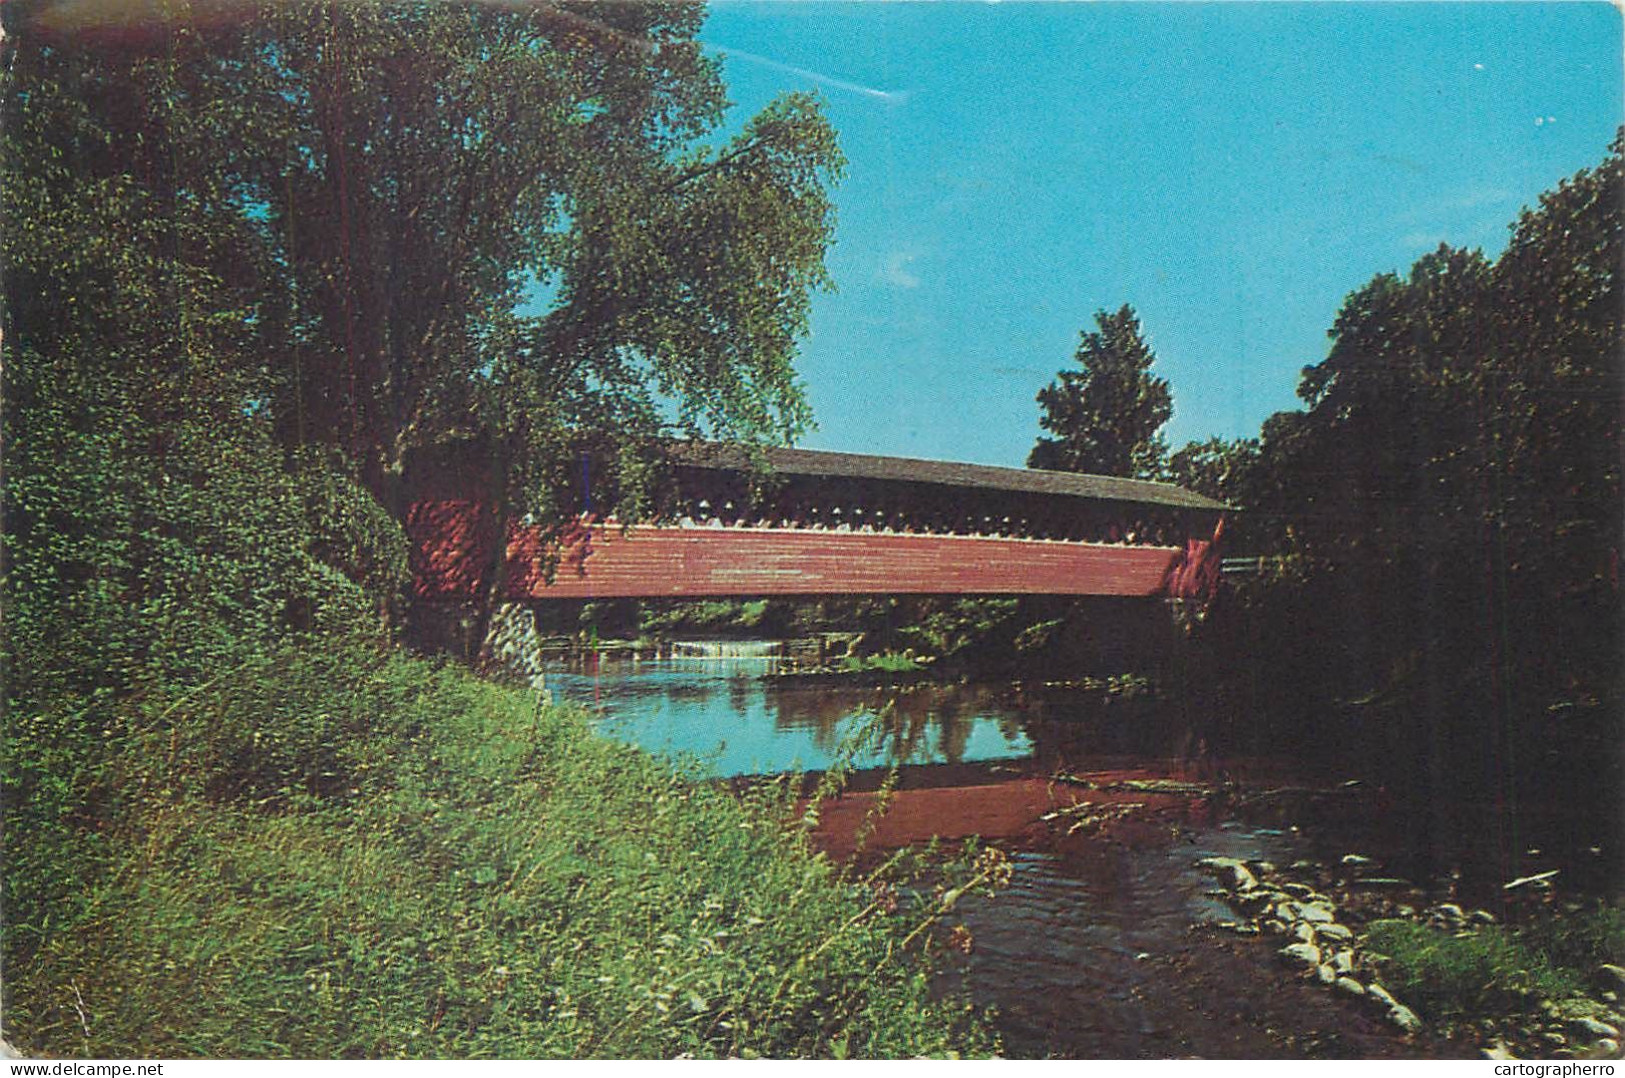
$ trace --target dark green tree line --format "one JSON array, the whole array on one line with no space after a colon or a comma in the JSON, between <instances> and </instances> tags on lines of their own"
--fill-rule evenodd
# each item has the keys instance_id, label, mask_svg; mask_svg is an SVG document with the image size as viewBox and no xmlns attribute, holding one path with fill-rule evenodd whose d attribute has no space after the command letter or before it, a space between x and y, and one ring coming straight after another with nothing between
<instances>
[{"instance_id":1,"label":"dark green tree line","mask_svg":"<svg viewBox=\"0 0 1625 1078\"><path fill-rule=\"evenodd\" d=\"M1406 276L1380 275L1348 298L1331 332L1333 344L1325 360L1305 370L1300 390L1307 409L1278 415L1267 422L1250 502L1272 528L1272 549L1314 560L1370 605L1363 622L1406 628L1377 649L1391 661L1394 647L1422 645L1451 654L1450 640L1488 663L1488 634L1516 625L1517 650L1496 660L1522 681L1533 705L1612 691L1617 669L1617 567L1622 521L1620 466L1621 159L1617 142L1607 160L1559 185L1516 222L1508 249L1492 264L1477 253L1443 248L1420 259ZM1387 661L1373 656L1360 670L1368 680Z\"/></svg>"},{"instance_id":2,"label":"dark green tree line","mask_svg":"<svg viewBox=\"0 0 1625 1078\"><path fill-rule=\"evenodd\" d=\"M1264 424L1255 459L1244 464L1221 495L1244 508L1238 537L1246 553L1271 555L1273 571L1220 600L1228 612L1210 625L1234 682L1248 684L1231 704L1302 739L1331 738L1414 771L1407 789L1443 812L1445 802L1498 804L1503 814L1484 821L1515 835L1518 793L1561 780L1578 796L1617 796L1622 620L1618 568L1625 518L1620 482L1622 261L1625 257L1625 167L1617 140L1602 163L1559 184L1513 224L1510 244L1497 259L1445 246L1419 259L1407 274L1380 274L1347 298L1332 328L1327 357L1302 372L1303 410L1275 414ZM1191 457L1174 475L1197 483L1207 451L1194 445L1174 455Z\"/></svg>"}]
</instances>

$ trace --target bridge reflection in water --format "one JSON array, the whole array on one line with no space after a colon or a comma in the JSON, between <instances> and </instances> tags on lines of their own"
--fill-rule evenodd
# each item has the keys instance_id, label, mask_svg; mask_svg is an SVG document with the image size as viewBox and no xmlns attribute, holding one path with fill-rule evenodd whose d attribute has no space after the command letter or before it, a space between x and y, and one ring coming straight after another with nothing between
<instances>
[{"instance_id":1,"label":"bridge reflection in water","mask_svg":"<svg viewBox=\"0 0 1625 1078\"><path fill-rule=\"evenodd\" d=\"M408 483L415 495L408 516L417 593L426 600L484 596L495 578L508 600L860 594L1024 594L1188 597L1205 594L1219 577L1215 547L1225 505L1172 485L1109 477L788 449L757 450L701 443L674 449L675 495L655 522L626 528L587 516L558 534L518 525L506 526L497 558L498 523L489 507L469 497L467 471L452 461L416 468Z\"/></svg>"}]
</instances>

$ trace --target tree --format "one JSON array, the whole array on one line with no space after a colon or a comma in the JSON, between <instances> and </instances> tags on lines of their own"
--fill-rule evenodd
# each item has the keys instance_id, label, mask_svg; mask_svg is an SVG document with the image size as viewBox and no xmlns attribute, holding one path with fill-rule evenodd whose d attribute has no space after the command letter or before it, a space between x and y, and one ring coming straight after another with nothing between
<instances>
[{"instance_id":1,"label":"tree","mask_svg":"<svg viewBox=\"0 0 1625 1078\"><path fill-rule=\"evenodd\" d=\"M1507 618L1528 630L1533 644L1526 656L1548 698L1607 697L1620 692L1619 656L1625 629L1619 586L1619 563L1625 536L1625 495L1621 482L1621 432L1625 422L1620 363L1625 305L1625 132L1622 128L1601 164L1563 181L1520 215L1508 246L1494 267L1496 378L1484 388L1494 422L1488 451L1495 467L1492 487L1500 508L1491 521L1508 567Z\"/></svg>"},{"instance_id":2,"label":"tree","mask_svg":"<svg viewBox=\"0 0 1625 1078\"><path fill-rule=\"evenodd\" d=\"M1511 808L1499 824L1512 827L1518 785L1539 768L1582 786L1595 780L1608 802L1617 799L1617 775L1603 767L1620 741L1620 652L1625 633L1617 572L1625 519L1620 479L1622 406L1618 372L1625 256L1625 142L1616 140L1604 162L1562 182L1516 221L1507 250L1492 264L1479 253L1441 246L1402 274L1382 273L1348 297L1336 318L1326 359L1305 369L1299 389L1306 409L1278 414L1264 424L1248 514L1259 553L1282 554L1280 578L1255 581L1242 594L1248 638L1232 666L1267 666L1279 714L1343 713L1395 757L1413 761L1418 789L1433 790L1435 809L1452 797L1494 797Z\"/></svg>"},{"instance_id":3,"label":"tree","mask_svg":"<svg viewBox=\"0 0 1625 1078\"><path fill-rule=\"evenodd\" d=\"M232 651L319 624L360 630L378 601L399 586L405 550L365 493L303 448L280 453L264 408L266 359L255 332L266 310L258 284L261 254L250 217L219 212L231 197L227 177L207 164L206 133L164 128L117 70L133 66L128 53L24 48L10 36L3 120L5 183L0 191L0 258L4 264L4 376L6 653L16 659L5 684L11 704L23 713L55 697L122 689L138 678L184 678L224 665ZM157 89L180 71L178 60L145 57L142 84Z\"/></svg>"},{"instance_id":4,"label":"tree","mask_svg":"<svg viewBox=\"0 0 1625 1078\"><path fill-rule=\"evenodd\" d=\"M1028 459L1028 467L1152 479L1157 473L1167 448L1159 432L1173 412L1168 382L1149 373L1156 357L1141 335L1139 319L1127 304L1115 313L1096 312L1097 331L1083 333L1075 358L1081 369L1064 371L1036 397L1042 409L1040 425L1058 437L1040 437Z\"/></svg>"},{"instance_id":5,"label":"tree","mask_svg":"<svg viewBox=\"0 0 1625 1078\"><path fill-rule=\"evenodd\" d=\"M287 464L306 470L320 491L357 483L397 524L389 537L354 500L340 516L375 539L368 548L331 536L315 549L349 579L394 579L377 552L400 548L409 455L454 440L481 445L491 465L466 482L502 521L525 513L547 526L565 522L584 502L632 520L648 510L666 440L675 434L772 443L792 439L810 419L792 364L834 226L827 190L844 164L816 101L798 94L777 100L727 141L718 137L727 106L717 66L694 40L705 11L698 2L518 5L258 0L115 26L62 26L63 5L25 2L6 7L8 219L26 226L9 229L5 340L50 366L75 361L124 377L136 414L177 417L207 397L212 416L235 431L268 427ZM120 228L99 227L97 204L115 206ZM582 455L591 456L592 493L581 491Z\"/></svg>"},{"instance_id":6,"label":"tree","mask_svg":"<svg viewBox=\"0 0 1625 1078\"><path fill-rule=\"evenodd\" d=\"M1251 501L1248 484L1252 471L1258 464L1260 445L1258 438L1227 439L1214 437L1201 442L1190 442L1169 456L1162 475L1167 481L1232 505L1245 506Z\"/></svg>"},{"instance_id":7,"label":"tree","mask_svg":"<svg viewBox=\"0 0 1625 1078\"><path fill-rule=\"evenodd\" d=\"M834 224L826 190L843 165L831 131L813 100L796 94L777 101L726 142L716 139L727 105L717 66L695 39L704 6L689 1L628 4L257 3L211 19L183 17L103 34L52 27L53 5L21 5L7 14L24 112L30 87L71 69L83 72L84 130L98 146L62 146L73 134L47 136L81 169L187 206L202 233L239 236L242 251L198 250L198 271L245 283L252 303L238 329L253 340L256 397L284 446L333 446L391 512L399 513L399 480L408 452L455 436L484 438L511 467L499 469L500 497L525 510L556 510L555 465L585 439L613 462L673 431L782 442L806 426L808 412L791 364L813 290L828 285L822 258Z\"/></svg>"}]
</instances>

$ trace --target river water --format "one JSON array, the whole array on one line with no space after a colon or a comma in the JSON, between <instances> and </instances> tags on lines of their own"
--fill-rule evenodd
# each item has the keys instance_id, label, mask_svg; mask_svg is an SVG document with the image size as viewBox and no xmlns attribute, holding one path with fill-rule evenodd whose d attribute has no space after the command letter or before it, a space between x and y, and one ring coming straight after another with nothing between
<instances>
[{"instance_id":1,"label":"river water","mask_svg":"<svg viewBox=\"0 0 1625 1078\"><path fill-rule=\"evenodd\" d=\"M875 829L869 851L929 840L978 837L1007 849L1014 865L1009 887L991 900L973 899L960 906L974 945L943 977L994 1010L1007 1056L1112 1058L1227 1057L1372 1057L1450 1054L1460 1049L1428 1038L1405 1039L1352 1003L1283 974L1269 945L1212 928L1233 916L1195 864L1203 856L1330 864L1349 851L1403 862L1403 833L1381 788L1336 768L1231 751L1177 704L1045 685L900 683L862 685L830 677L786 676L775 645L695 641L660 660L591 657L546 671L554 697L589 708L604 735L691 762L718 777L825 770L845 755L855 770L849 793L824 808L818 839L832 857L846 857L886 767L901 764L898 793ZM1072 789L1089 788L1091 818L1069 827ZM1462 884L1459 869L1447 883L1451 898ZM850 740L866 729L867 740L855 750Z\"/></svg>"}]
</instances>

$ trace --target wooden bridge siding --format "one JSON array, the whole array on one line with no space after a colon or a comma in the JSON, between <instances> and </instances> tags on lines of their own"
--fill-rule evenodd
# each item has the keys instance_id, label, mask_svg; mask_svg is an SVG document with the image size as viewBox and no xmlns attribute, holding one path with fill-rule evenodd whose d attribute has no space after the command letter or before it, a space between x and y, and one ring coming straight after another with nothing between
<instances>
[{"instance_id":1,"label":"wooden bridge siding","mask_svg":"<svg viewBox=\"0 0 1625 1078\"><path fill-rule=\"evenodd\" d=\"M1160 594L1181 551L1170 547L1101 545L997 538L847 533L799 529L634 527L624 534L618 527L597 526L586 543L567 553L550 585L539 570L539 540L534 530L516 530L508 543L505 590L510 599L566 599L849 594L1033 594L1143 596ZM475 537L465 517L456 537L422 528L413 536L420 554L416 568L419 593L431 598L475 595L481 573Z\"/></svg>"}]
</instances>

